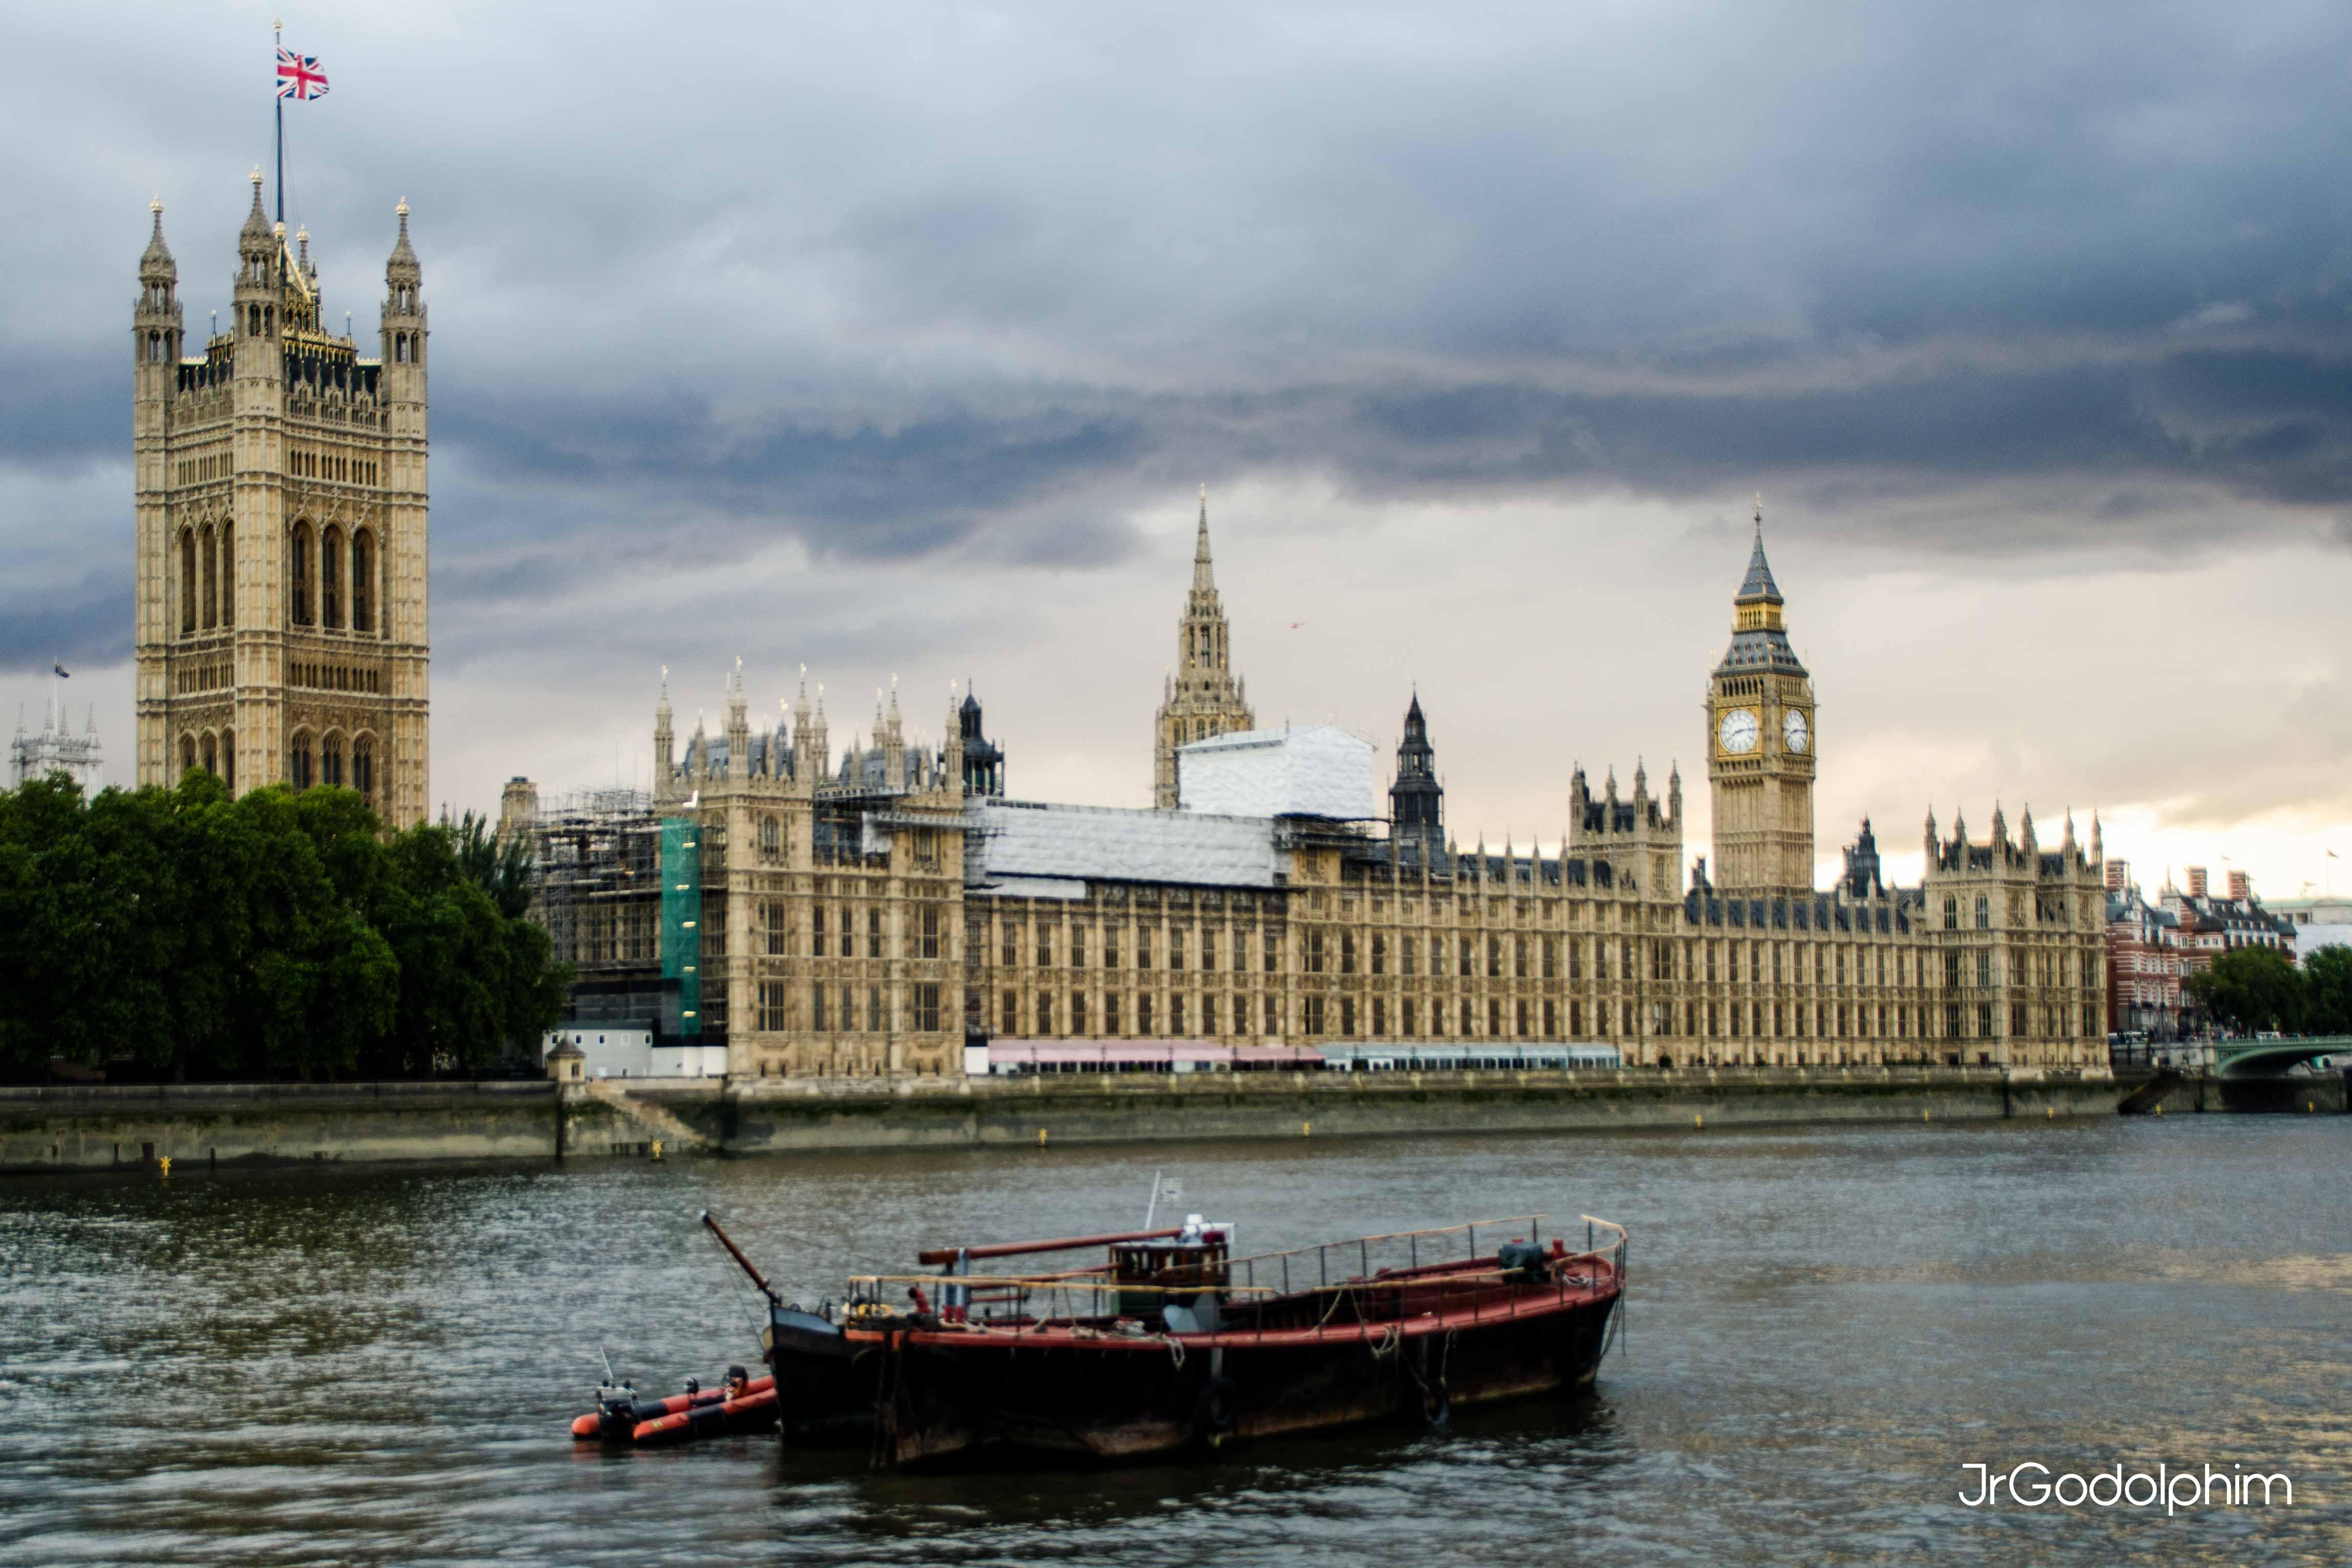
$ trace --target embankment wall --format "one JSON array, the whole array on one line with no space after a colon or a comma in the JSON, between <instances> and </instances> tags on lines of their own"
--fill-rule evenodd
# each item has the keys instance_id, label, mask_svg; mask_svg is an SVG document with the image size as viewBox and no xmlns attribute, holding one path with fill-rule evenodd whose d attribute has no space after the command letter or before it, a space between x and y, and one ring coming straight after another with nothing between
<instances>
[{"instance_id":1,"label":"embankment wall","mask_svg":"<svg viewBox=\"0 0 2352 1568\"><path fill-rule=\"evenodd\" d=\"M183 1166L646 1155L658 1141L667 1154L771 1154L1203 1140L1773 1126L2113 1114L2118 1090L2114 1081L1975 1069L1425 1073L1075 1074L974 1080L633 1080L558 1087L552 1083L257 1085L0 1089L0 1172L135 1167L167 1156Z\"/></svg>"},{"instance_id":2,"label":"embankment wall","mask_svg":"<svg viewBox=\"0 0 2352 1568\"><path fill-rule=\"evenodd\" d=\"M557 1086L551 1082L479 1083L389 1082L311 1085L232 1084L0 1088L0 1172L135 1166L166 1157L186 1166L352 1161L469 1160L555 1155Z\"/></svg>"}]
</instances>

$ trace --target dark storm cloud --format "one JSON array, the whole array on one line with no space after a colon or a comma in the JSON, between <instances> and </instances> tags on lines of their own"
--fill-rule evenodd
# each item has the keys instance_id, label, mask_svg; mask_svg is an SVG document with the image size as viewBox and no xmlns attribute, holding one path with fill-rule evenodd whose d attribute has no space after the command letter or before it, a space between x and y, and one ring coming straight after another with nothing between
<instances>
[{"instance_id":1,"label":"dark storm cloud","mask_svg":"<svg viewBox=\"0 0 2352 1568\"><path fill-rule=\"evenodd\" d=\"M62 590L33 592L0 588L0 671L45 674L55 661L71 669L79 665L106 665L127 660L131 653L133 622L132 593L127 574L110 564L93 570L86 579Z\"/></svg>"},{"instance_id":2,"label":"dark storm cloud","mask_svg":"<svg viewBox=\"0 0 2352 1568\"><path fill-rule=\"evenodd\" d=\"M320 237L331 315L371 321L392 196L411 195L435 317L436 601L515 603L677 565L721 566L783 540L824 559L1110 565L1136 548L1124 518L1202 478L1318 475L1355 497L1778 492L1802 499L1814 528L1868 536L1920 559L2069 549L2085 534L2179 549L2182 486L2253 507L2352 510L2352 197L2337 172L2352 114L2338 80L2352 18L2339 10L1818 5L1591 10L1208 5L1169 15L1082 7L728 7L705 18L749 92L710 93L649 14L602 8L338 16L304 39L337 73L335 96L293 115L297 208ZM265 118L238 88L252 68L242 15L122 8L107 26L173 80L161 94L45 78L63 20L15 18L0 154L42 219L0 239L16 297L0 318L0 468L58 474L125 455L123 322L150 189L164 186L191 333L226 299L226 260ZM1884 521L1887 497L2016 496L2039 486L2035 505L1980 500ZM487 94L466 85L476 62L511 51L532 64ZM120 573L111 536L91 536L87 570ZM41 517L5 516L0 549L37 535Z\"/></svg>"}]
</instances>

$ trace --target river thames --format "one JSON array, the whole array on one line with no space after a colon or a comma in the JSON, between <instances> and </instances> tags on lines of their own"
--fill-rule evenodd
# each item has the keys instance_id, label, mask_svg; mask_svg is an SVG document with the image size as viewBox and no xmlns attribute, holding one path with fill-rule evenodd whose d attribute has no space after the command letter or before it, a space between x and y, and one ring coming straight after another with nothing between
<instances>
[{"instance_id":1,"label":"river thames","mask_svg":"<svg viewBox=\"0 0 2352 1568\"><path fill-rule=\"evenodd\" d=\"M885 1563L1320 1564L2022 1563L2341 1563L2352 1554L2352 1232L2346 1182L2352 1119L2208 1116L1768 1133L1253 1144L534 1167L330 1168L18 1180L0 1186L0 1559L11 1563ZM1388 1429L1232 1448L1212 1461L1108 1471L871 1476L859 1458L781 1457L765 1437L646 1453L574 1449L566 1423L591 1405L600 1345L648 1392L756 1356L754 1298L695 1223L711 1207L789 1297L836 1296L848 1272L902 1265L919 1245L1111 1229L1139 1223L1155 1169L1183 1184L1182 1207L1234 1222L1248 1250L1535 1210L1609 1217L1632 1229L1630 1316L1591 1399L1462 1414L1442 1431ZM2239 1507L1964 1506L1978 1472L2032 1460L2057 1474L2208 1466L2287 1475L2294 1500Z\"/></svg>"}]
</instances>

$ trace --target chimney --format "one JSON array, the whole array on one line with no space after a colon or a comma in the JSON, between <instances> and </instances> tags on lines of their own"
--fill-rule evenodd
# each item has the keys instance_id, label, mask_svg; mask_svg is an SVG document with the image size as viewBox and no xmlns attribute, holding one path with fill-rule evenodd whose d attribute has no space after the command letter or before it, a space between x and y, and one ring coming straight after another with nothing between
<instances>
[{"instance_id":1,"label":"chimney","mask_svg":"<svg viewBox=\"0 0 2352 1568\"><path fill-rule=\"evenodd\" d=\"M2118 893L2126 891L2130 886L2127 860L2112 859L2105 862L2105 886L2107 891Z\"/></svg>"},{"instance_id":2,"label":"chimney","mask_svg":"<svg viewBox=\"0 0 2352 1568\"><path fill-rule=\"evenodd\" d=\"M2186 868L2188 885L2187 891L2191 897L2202 898L2208 895L2207 868L2200 866L2190 866Z\"/></svg>"},{"instance_id":3,"label":"chimney","mask_svg":"<svg viewBox=\"0 0 2352 1568\"><path fill-rule=\"evenodd\" d=\"M2231 870L2228 874L2229 898L2239 901L2252 901L2251 883L2247 873L2241 870Z\"/></svg>"}]
</instances>

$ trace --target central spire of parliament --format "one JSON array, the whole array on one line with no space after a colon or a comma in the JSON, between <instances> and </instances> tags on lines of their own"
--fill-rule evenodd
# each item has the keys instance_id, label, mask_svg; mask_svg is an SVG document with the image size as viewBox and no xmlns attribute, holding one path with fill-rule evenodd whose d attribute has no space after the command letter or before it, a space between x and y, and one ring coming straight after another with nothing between
<instances>
[{"instance_id":1,"label":"central spire of parliament","mask_svg":"<svg viewBox=\"0 0 2352 1568\"><path fill-rule=\"evenodd\" d=\"M1245 700L1245 686L1231 674L1228 625L1215 589L1203 485L1201 495L1192 581L1178 630L1178 665L1163 685L1163 700L1156 715L1155 804L1165 810L1179 805L1175 751L1183 744L1254 727L1254 717Z\"/></svg>"}]
</instances>

